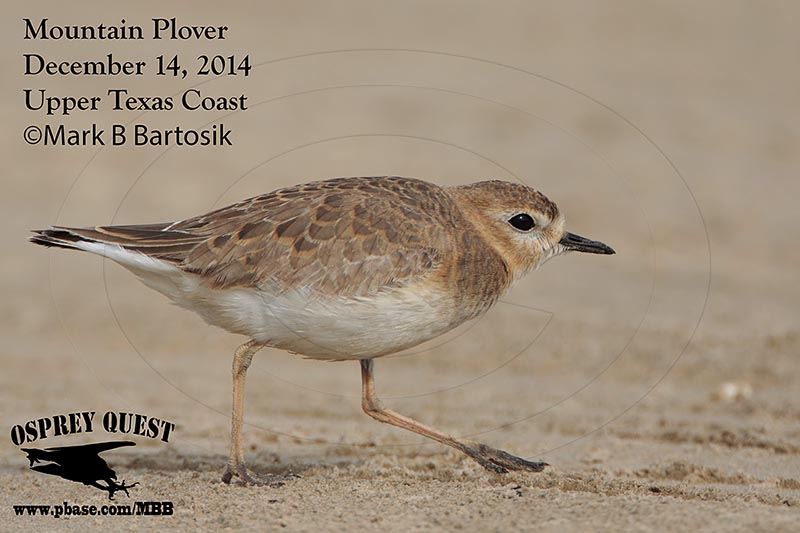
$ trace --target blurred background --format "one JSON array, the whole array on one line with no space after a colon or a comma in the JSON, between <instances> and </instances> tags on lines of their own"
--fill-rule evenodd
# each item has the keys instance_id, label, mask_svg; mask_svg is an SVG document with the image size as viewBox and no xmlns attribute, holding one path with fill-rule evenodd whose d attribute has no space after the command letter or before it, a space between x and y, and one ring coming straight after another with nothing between
<instances>
[{"instance_id":1,"label":"blurred background","mask_svg":"<svg viewBox=\"0 0 800 533\"><path fill-rule=\"evenodd\" d=\"M48 226L146 223L181 219L286 185L335 176L403 174L447 185L490 179L519 180L544 192L561 206L571 231L607 242L618 251L614 257L572 255L555 259L517 285L490 314L424 346L377 362L377 386L392 408L462 435L472 435L569 469L592 469L624 476L653 475L684 482L659 466L692 457L686 471L716 469L772 492L786 478L797 482L800 410L797 405L799 289L796 237L800 133L797 127L800 41L794 24L800 8L793 2L566 2L238 3L223 10L213 1L178 7L150 1L119 8L102 2L80 10L62 3L14 4L4 21L2 125L2 231L6 253L0 265L3 427L48 414L90 409L148 413L178 423L171 451L221 465L227 453L231 353L242 339L212 328L143 286L120 267L88 254L48 251L25 242L30 229ZM296 465L358 462L366 444L376 454L438 455L441 449L367 419L359 411L359 376L355 363L323 364L270 349L258 354L249 375L246 416L254 461ZM120 123L160 128L200 128L222 123L232 131L232 147L50 147L26 145L21 134L27 125L47 123L82 128ZM126 88L132 96L177 96L192 86L211 96L248 96L246 111L111 111L107 89ZM22 54L34 52L58 61L114 58L147 61L146 75L137 77L23 76ZM24 41L23 17L59 24L139 24L145 30L145 41ZM158 54L177 55L192 70L199 54L250 56L251 76L179 79L153 75ZM55 95L102 96L101 109L52 118L24 108L23 88L44 89ZM149 40L152 17L174 17L182 24L229 26L224 41ZM0 439L0 464L8 473L23 473L23 458L7 439ZM142 439L134 454L162 448Z\"/></svg>"}]
</instances>

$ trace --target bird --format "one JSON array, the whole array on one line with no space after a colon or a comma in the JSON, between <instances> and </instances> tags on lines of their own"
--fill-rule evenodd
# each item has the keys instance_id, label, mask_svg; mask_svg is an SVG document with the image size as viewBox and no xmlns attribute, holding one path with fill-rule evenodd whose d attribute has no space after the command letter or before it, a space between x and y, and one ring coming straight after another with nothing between
<instances>
[{"instance_id":1,"label":"bird","mask_svg":"<svg viewBox=\"0 0 800 533\"><path fill-rule=\"evenodd\" d=\"M538 190L519 182L491 180L446 187L422 179L394 176L326 178L276 190L191 218L167 223L81 227L54 226L33 232L30 241L43 246L81 250L112 259L179 306L198 313L207 323L249 338L233 354L230 456L222 475L223 482L273 486L284 484L281 475L256 475L245 464L242 430L246 373L257 350L269 346L316 360L360 362L363 412L378 421L414 432L459 450L489 471L500 474L513 470L541 472L547 463L528 460L478 442L453 436L385 407L377 395L374 376L375 360L437 337L465 322L483 316L515 282L553 257L572 251L607 255L616 253L609 245L565 231L565 218L555 203Z\"/></svg>"},{"instance_id":2,"label":"bird","mask_svg":"<svg viewBox=\"0 0 800 533\"><path fill-rule=\"evenodd\" d=\"M116 491L122 491L129 496L128 489L138 486L138 482L129 485L123 480L121 484L116 482L116 473L99 454L106 451L121 447L136 446L133 441L116 441L41 449L35 448L22 448L21 451L27 454L31 469L51 475L56 475L68 480L82 483L107 492L111 501ZM104 480L106 485L99 484L99 480ZM47 464L38 465L45 460Z\"/></svg>"}]
</instances>

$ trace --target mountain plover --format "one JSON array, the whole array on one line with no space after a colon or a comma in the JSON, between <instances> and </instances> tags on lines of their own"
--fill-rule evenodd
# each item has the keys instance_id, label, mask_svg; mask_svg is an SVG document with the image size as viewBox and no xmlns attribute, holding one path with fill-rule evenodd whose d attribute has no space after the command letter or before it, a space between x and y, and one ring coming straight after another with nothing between
<instances>
[{"instance_id":1,"label":"mountain plover","mask_svg":"<svg viewBox=\"0 0 800 533\"><path fill-rule=\"evenodd\" d=\"M72 228L59 226L37 231L30 241L46 246L81 250L107 257L134 273L141 281L180 306L198 313L206 322L249 338L234 353L231 451L222 479L228 483L235 476L247 484L279 484L277 477L252 474L245 466L242 433L245 375L255 352L267 345L315 359L360 361L363 411L379 421L409 430L460 450L492 472L504 473L510 470L542 471L546 463L529 461L480 443L456 438L384 407L375 394L374 359L423 343L487 312L516 280L553 257L569 251L614 254L610 246L564 231L564 217L553 202L536 190L519 183L488 181L446 188L425 181L399 177L353 177L319 181L281 189L192 218L170 223Z\"/></svg>"}]
</instances>

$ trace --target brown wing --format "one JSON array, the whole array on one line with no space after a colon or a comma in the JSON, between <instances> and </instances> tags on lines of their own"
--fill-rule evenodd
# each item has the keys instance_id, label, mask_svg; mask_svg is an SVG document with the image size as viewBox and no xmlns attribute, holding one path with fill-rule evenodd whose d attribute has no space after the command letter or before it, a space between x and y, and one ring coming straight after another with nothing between
<instances>
[{"instance_id":1,"label":"brown wing","mask_svg":"<svg viewBox=\"0 0 800 533\"><path fill-rule=\"evenodd\" d=\"M207 236L205 240L192 248L180 264L181 268L204 276L209 286L216 288L259 285L270 285L279 290L302 287L329 294L365 295L387 286L393 286L428 272L438 265L440 256L452 243L451 236L459 215L448 208L450 198L436 185L408 178L383 177L379 178L342 178L306 184L262 195L204 215L172 224L165 231Z\"/></svg>"}]
</instances>

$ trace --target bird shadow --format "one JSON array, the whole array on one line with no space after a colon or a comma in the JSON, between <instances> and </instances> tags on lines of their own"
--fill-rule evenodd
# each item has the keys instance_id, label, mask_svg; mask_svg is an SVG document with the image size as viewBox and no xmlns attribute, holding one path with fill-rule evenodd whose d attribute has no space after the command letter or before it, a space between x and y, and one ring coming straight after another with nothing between
<instances>
[{"instance_id":1,"label":"bird shadow","mask_svg":"<svg viewBox=\"0 0 800 533\"><path fill-rule=\"evenodd\" d=\"M114 463L122 470L141 470L161 473L186 471L196 473L222 474L224 468L228 460L227 456L216 453L205 453L197 452L187 453L170 449L165 451L151 452L128 453L124 457L120 456ZM304 460L293 458L286 459L267 451L255 453L250 453L247 458L247 467L259 474L282 476L294 474L300 475L312 469L334 464L342 464L338 458L334 461L325 461L323 457ZM361 462L356 457L351 464L357 464Z\"/></svg>"}]
</instances>

